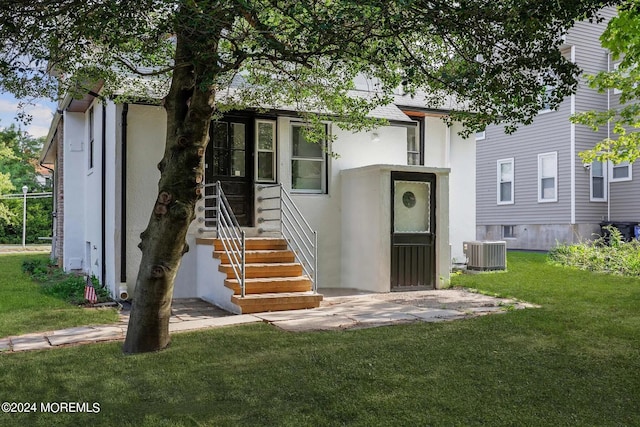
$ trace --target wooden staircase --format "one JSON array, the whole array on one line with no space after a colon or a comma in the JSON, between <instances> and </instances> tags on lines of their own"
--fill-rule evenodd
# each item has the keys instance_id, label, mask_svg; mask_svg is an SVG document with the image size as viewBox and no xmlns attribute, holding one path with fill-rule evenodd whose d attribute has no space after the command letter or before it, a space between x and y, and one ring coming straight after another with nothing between
<instances>
[{"instance_id":1,"label":"wooden staircase","mask_svg":"<svg viewBox=\"0 0 640 427\"><path fill-rule=\"evenodd\" d=\"M240 308L242 314L251 313L315 308L319 306L323 298L322 294L313 293L311 279L304 274L302 265L295 260L295 255L288 247L286 240L281 238L257 237L247 237L245 241L245 297L241 297L240 285L235 277L232 267L219 239L212 239L214 247L213 257L221 260L218 270L228 275L224 283L226 287L234 291L231 301Z\"/></svg>"}]
</instances>

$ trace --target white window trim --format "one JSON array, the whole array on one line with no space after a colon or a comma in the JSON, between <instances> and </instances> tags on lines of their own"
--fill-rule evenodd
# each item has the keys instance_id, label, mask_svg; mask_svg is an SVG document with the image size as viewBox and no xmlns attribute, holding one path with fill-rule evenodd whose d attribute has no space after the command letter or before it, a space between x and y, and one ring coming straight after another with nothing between
<instances>
[{"instance_id":1,"label":"white window trim","mask_svg":"<svg viewBox=\"0 0 640 427\"><path fill-rule=\"evenodd\" d=\"M476 132L475 136L475 140L478 141L486 139L486 130L482 130L484 131Z\"/></svg>"},{"instance_id":2,"label":"white window trim","mask_svg":"<svg viewBox=\"0 0 640 427\"><path fill-rule=\"evenodd\" d=\"M589 168L589 172L590 192L589 194L591 202L606 202L608 197L607 190L608 185L607 184L608 176L607 170L606 163L603 162L602 170L603 174L602 178L603 178L603 198L595 198L593 195L593 177L594 179L593 170L593 165Z\"/></svg>"},{"instance_id":3,"label":"white window trim","mask_svg":"<svg viewBox=\"0 0 640 427\"><path fill-rule=\"evenodd\" d=\"M323 151L323 155L322 160L315 158L293 157L293 132L290 130L295 126L303 127L305 123L301 121L292 121L289 123L290 143L290 159L289 164L290 170L289 174L290 186L290 193L300 195L300 194L323 195L328 194L329 156L328 157L329 151L329 136L330 128L328 123L324 123L327 137ZM321 189L317 190L311 189L293 189L293 160L305 160L320 161L322 162L321 173Z\"/></svg>"},{"instance_id":4,"label":"white window trim","mask_svg":"<svg viewBox=\"0 0 640 427\"><path fill-rule=\"evenodd\" d=\"M609 162L609 167L608 167L610 179L610 183L619 182L632 181L632 163L626 162L622 162L616 165L613 164L613 162ZM624 167L624 166L628 167L628 177L620 178L614 178L613 171L614 171L614 167Z\"/></svg>"},{"instance_id":5,"label":"white window trim","mask_svg":"<svg viewBox=\"0 0 640 427\"><path fill-rule=\"evenodd\" d=\"M277 149L278 145L277 140L277 120L259 119L255 119L255 150L254 173L255 178L257 182L277 182L278 178L277 163ZM258 152L269 152L273 153L272 162L273 180L260 179L259 174L259 168L258 161L259 157ZM259 143L258 139L259 133L259 123L266 123L272 125L273 133L272 137L273 139L273 145L272 150L263 150L259 149Z\"/></svg>"},{"instance_id":6,"label":"white window trim","mask_svg":"<svg viewBox=\"0 0 640 427\"><path fill-rule=\"evenodd\" d=\"M511 205L515 203L515 165L514 158L498 159L497 162L497 182L496 187L497 195L496 193L497 201L497 205ZM511 163L512 168L512 172L511 189L511 196L510 201L500 201L501 191L500 184L502 183L501 178L501 165L506 163ZM503 182L508 182L507 180Z\"/></svg>"},{"instance_id":7,"label":"white window trim","mask_svg":"<svg viewBox=\"0 0 640 427\"><path fill-rule=\"evenodd\" d=\"M538 189L537 194L538 199L538 203L549 203L558 201L558 169L557 152L549 152L545 153L538 154L538 181L537 185ZM555 159L555 165L554 186L554 198L546 199L542 198L542 172L542 159L549 156L553 156Z\"/></svg>"}]
</instances>

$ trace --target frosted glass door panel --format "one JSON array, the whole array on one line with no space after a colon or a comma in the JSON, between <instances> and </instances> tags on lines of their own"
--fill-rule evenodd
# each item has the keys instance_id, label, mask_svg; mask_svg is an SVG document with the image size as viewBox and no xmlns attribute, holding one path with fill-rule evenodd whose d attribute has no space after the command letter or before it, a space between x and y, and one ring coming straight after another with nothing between
<instances>
[{"instance_id":1,"label":"frosted glass door panel","mask_svg":"<svg viewBox=\"0 0 640 427\"><path fill-rule=\"evenodd\" d=\"M394 183L394 232L399 233L431 233L430 214L430 208L431 186L429 182L409 181L404 181L396 180Z\"/></svg>"}]
</instances>

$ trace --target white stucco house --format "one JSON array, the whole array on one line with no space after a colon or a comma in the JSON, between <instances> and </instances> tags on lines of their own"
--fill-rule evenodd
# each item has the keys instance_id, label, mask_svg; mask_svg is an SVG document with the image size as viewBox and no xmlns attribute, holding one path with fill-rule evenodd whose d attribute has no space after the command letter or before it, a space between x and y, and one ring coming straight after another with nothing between
<instances>
[{"instance_id":1,"label":"white stucco house","mask_svg":"<svg viewBox=\"0 0 640 427\"><path fill-rule=\"evenodd\" d=\"M316 270L312 272L319 294L323 288L341 288L380 292L404 289L438 288L448 281L451 263L464 261L463 241L475 239L475 140L459 137L460 123L449 127L442 121L448 110L430 108L418 99L397 95L394 103L371 113L388 121L388 125L369 132L352 133L326 122L326 132L335 137L326 151L306 141L300 127L305 126L294 110L237 111L211 123L211 139L203 160L206 166L204 195L214 192L210 184L220 181L231 208L248 236L277 239L282 228L280 191L294 203L317 236ZM163 155L167 117L162 107L140 103L119 103L98 100L99 86L82 100L66 98L58 106L41 157L41 163L54 169L55 210L53 256L66 271L79 270L97 276L116 298L132 295L140 259L139 236L147 224L157 196L158 163ZM174 297L201 297L237 313L250 311L240 306L223 254L212 257L213 247L219 252L213 215L215 199L199 201L198 220L191 225L188 240L191 250L185 255L175 283ZM257 238L257 247L246 246L260 257L277 248L261 246ZM272 262L289 263L296 260L273 258ZM256 277L249 274L251 259L247 258L247 278ZM304 278L307 270L292 275ZM270 262L256 258L257 263Z\"/></svg>"}]
</instances>

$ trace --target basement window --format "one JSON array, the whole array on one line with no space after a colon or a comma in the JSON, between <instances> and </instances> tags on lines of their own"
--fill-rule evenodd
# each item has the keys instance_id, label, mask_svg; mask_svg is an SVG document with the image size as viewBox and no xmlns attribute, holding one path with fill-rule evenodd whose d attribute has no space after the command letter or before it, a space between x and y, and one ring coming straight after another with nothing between
<instances>
[{"instance_id":1,"label":"basement window","mask_svg":"<svg viewBox=\"0 0 640 427\"><path fill-rule=\"evenodd\" d=\"M503 225L502 228L503 234L502 232L503 238L514 238L516 237L515 232L515 226L513 225Z\"/></svg>"}]
</instances>

